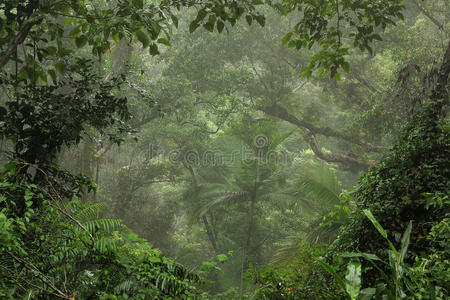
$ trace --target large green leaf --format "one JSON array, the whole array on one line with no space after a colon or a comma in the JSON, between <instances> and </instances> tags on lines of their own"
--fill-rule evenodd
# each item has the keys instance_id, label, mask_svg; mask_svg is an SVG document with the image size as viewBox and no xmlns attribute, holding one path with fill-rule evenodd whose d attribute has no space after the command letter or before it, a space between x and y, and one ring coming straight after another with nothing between
<instances>
[{"instance_id":1,"label":"large green leaf","mask_svg":"<svg viewBox=\"0 0 450 300\"><path fill-rule=\"evenodd\" d=\"M315 261L326 271L331 275L333 276L333 277L341 288L344 290L346 290L346 284L344 279L338 274L337 273L332 266L323 261L319 259Z\"/></svg>"},{"instance_id":2,"label":"large green leaf","mask_svg":"<svg viewBox=\"0 0 450 300\"><path fill-rule=\"evenodd\" d=\"M406 256L408 248L410 241L410 235L412 228L412 221L410 221L407 228L404 233L401 242L400 259L400 263L403 263L404 259Z\"/></svg>"},{"instance_id":3,"label":"large green leaf","mask_svg":"<svg viewBox=\"0 0 450 300\"><path fill-rule=\"evenodd\" d=\"M376 288L366 288L360 291L359 300L368 300L372 299L372 298L376 293Z\"/></svg>"},{"instance_id":4,"label":"large green leaf","mask_svg":"<svg viewBox=\"0 0 450 300\"><path fill-rule=\"evenodd\" d=\"M81 35L75 38L75 43L78 48L80 48L84 47L87 43L88 40L87 39L85 35Z\"/></svg>"},{"instance_id":5,"label":"large green leaf","mask_svg":"<svg viewBox=\"0 0 450 300\"><path fill-rule=\"evenodd\" d=\"M192 33L201 25L195 20L191 22L189 26L189 32Z\"/></svg>"},{"instance_id":6,"label":"large green leaf","mask_svg":"<svg viewBox=\"0 0 450 300\"><path fill-rule=\"evenodd\" d=\"M65 75L67 68L66 64L65 63L60 61L60 62L55 63L55 66L54 64L56 71L58 71L61 75Z\"/></svg>"},{"instance_id":7,"label":"large green leaf","mask_svg":"<svg viewBox=\"0 0 450 300\"><path fill-rule=\"evenodd\" d=\"M361 263L358 261L352 261L348 264L347 269L347 271L345 279L346 279L345 286L345 290L352 300L357 299L358 296L360 292L361 284Z\"/></svg>"},{"instance_id":8,"label":"large green leaf","mask_svg":"<svg viewBox=\"0 0 450 300\"><path fill-rule=\"evenodd\" d=\"M380 234L386 239L387 239L387 233L381 225L376 219L373 215L371 211L367 209L362 210L367 217L372 223Z\"/></svg>"},{"instance_id":9,"label":"large green leaf","mask_svg":"<svg viewBox=\"0 0 450 300\"><path fill-rule=\"evenodd\" d=\"M142 31L140 30L135 33L136 37L142 44L144 48L147 48L149 45L150 41L149 37Z\"/></svg>"},{"instance_id":10,"label":"large green leaf","mask_svg":"<svg viewBox=\"0 0 450 300\"><path fill-rule=\"evenodd\" d=\"M391 249L395 256L396 257L398 256L398 252L392 243L388 238L387 236L387 232L385 230L381 225L376 219L373 215L371 211L367 209L364 209L363 211L366 216L367 216L374 226L378 231L387 241Z\"/></svg>"}]
</instances>

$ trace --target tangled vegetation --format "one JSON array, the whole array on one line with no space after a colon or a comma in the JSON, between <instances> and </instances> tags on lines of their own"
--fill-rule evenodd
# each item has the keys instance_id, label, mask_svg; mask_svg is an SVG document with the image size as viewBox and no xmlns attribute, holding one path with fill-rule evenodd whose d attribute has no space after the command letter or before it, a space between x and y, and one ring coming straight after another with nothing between
<instances>
[{"instance_id":1,"label":"tangled vegetation","mask_svg":"<svg viewBox=\"0 0 450 300\"><path fill-rule=\"evenodd\" d=\"M89 1L8 0L0 2L0 299L404 299L447 299L450 292L450 126L448 117L450 94L450 3L445 0L316 1L296 0L225 0L221 1L137 0Z\"/></svg>"}]
</instances>

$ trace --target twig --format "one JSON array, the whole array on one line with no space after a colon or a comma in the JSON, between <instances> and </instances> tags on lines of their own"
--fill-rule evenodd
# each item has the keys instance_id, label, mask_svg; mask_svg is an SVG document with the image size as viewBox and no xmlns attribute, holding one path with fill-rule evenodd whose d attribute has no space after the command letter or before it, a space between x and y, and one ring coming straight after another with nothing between
<instances>
[{"instance_id":1,"label":"twig","mask_svg":"<svg viewBox=\"0 0 450 300\"><path fill-rule=\"evenodd\" d=\"M12 252L8 251L6 251L11 257L21 264L26 268L32 271L38 272L41 277L41 280L45 282L48 285L55 291L57 292L57 294L55 293L49 292L61 298L68 299L71 297L67 295L56 287L50 279L46 276L36 267L32 264L19 257L15 256ZM36 285L29 283L31 285L37 287ZM50 291L45 291L48 292Z\"/></svg>"}]
</instances>

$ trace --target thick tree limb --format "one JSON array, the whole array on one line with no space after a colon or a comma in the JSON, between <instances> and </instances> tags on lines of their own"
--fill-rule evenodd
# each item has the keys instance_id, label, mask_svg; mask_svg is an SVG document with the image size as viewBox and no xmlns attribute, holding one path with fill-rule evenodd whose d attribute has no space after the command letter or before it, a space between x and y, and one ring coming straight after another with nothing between
<instances>
[{"instance_id":1,"label":"thick tree limb","mask_svg":"<svg viewBox=\"0 0 450 300\"><path fill-rule=\"evenodd\" d=\"M448 83L450 72L450 40L449 40L446 51L444 55L443 61L438 75L437 85L435 89L433 91L431 95L431 98L436 100L445 99L448 97L449 81Z\"/></svg>"},{"instance_id":2,"label":"thick tree limb","mask_svg":"<svg viewBox=\"0 0 450 300\"><path fill-rule=\"evenodd\" d=\"M321 150L316 140L314 135L310 131L306 129L305 132L306 132L305 137L315 155L319 158L325 161L329 162L338 163L342 164L360 169L367 169L371 165L371 161L364 160L348 155L338 154L326 153Z\"/></svg>"},{"instance_id":3,"label":"thick tree limb","mask_svg":"<svg viewBox=\"0 0 450 300\"><path fill-rule=\"evenodd\" d=\"M269 107L258 107L258 109L262 111L271 116L277 117L290 123L296 126L301 129L305 129L309 130L312 134L317 135L317 134L322 135L326 137L335 137L344 140L353 144L361 146L370 151L382 151L386 148L378 146L356 139L352 136L340 133L331 128L327 127L318 127L306 121L298 119L298 118L292 115L283 107L278 104L273 104Z\"/></svg>"}]
</instances>

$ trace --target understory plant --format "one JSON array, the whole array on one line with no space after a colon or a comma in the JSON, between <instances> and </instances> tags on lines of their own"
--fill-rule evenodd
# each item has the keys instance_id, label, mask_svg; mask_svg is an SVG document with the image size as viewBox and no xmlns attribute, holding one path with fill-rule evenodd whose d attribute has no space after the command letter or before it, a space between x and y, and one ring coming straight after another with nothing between
<instances>
[{"instance_id":1,"label":"understory plant","mask_svg":"<svg viewBox=\"0 0 450 300\"><path fill-rule=\"evenodd\" d=\"M434 285L427 277L426 265L417 266L412 266L406 262L412 227L411 220L402 236L400 249L397 249L389 239L386 231L369 210L363 210L364 214L370 221L379 233L386 241L389 246L387 251L389 259L387 261L380 259L376 254L358 252L352 253L341 253L340 256L344 258L350 258L350 262L348 263L345 278L340 275L333 266L320 259L316 261L335 279L339 286L346 294L350 300L362 299L446 299L448 292L442 287ZM362 285L362 266L361 259L366 260L369 264L368 270L378 272L379 278L374 286L361 289Z\"/></svg>"},{"instance_id":2,"label":"understory plant","mask_svg":"<svg viewBox=\"0 0 450 300\"><path fill-rule=\"evenodd\" d=\"M295 259L288 264L273 264L263 268L258 268L254 267L250 268L246 275L247 281L256 287L254 291L247 299L272 299L276 300L289 299L331 299L345 296L339 289L337 284L327 272L323 271L317 263L317 258L325 253L326 248L322 245L310 245L303 243L299 248Z\"/></svg>"},{"instance_id":3,"label":"understory plant","mask_svg":"<svg viewBox=\"0 0 450 300\"><path fill-rule=\"evenodd\" d=\"M116 299L120 298L147 299L169 299L194 297L199 277L171 259L165 257L163 253L127 229L120 220L102 218L101 214L106 208L105 204L65 200L51 183L38 185L30 182L19 175L24 163L10 162L1 169L0 176L0 299ZM84 190L81 184L78 194ZM40 168L35 172L43 172Z\"/></svg>"}]
</instances>

